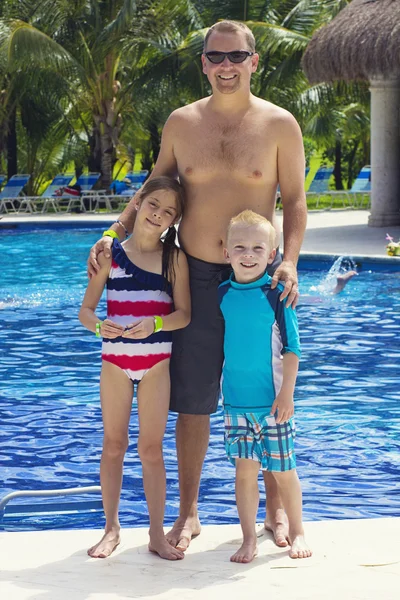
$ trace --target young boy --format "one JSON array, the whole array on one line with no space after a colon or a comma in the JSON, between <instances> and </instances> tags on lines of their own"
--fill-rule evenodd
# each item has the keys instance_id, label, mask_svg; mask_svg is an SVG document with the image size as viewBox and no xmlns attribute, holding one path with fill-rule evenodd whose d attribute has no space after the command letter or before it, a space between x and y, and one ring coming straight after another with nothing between
<instances>
[{"instance_id":1,"label":"young boy","mask_svg":"<svg viewBox=\"0 0 400 600\"><path fill-rule=\"evenodd\" d=\"M282 501L289 520L290 557L295 558L311 557L311 551L305 541L302 520L302 493L295 467L294 439L295 435L293 395L298 368L300 349L296 312L279 300L283 287L271 288L271 278L265 271L274 258L276 250L275 230L267 219L249 210L245 210L231 220L228 230L225 255L233 270L232 276L219 287L220 306L225 322L224 352L225 356L222 383L225 414L225 445L228 458L236 467L236 501L243 534L243 544L231 558L232 562L249 563L257 554L256 517L259 504L258 475L259 469L271 471L277 481Z\"/></svg>"}]
</instances>

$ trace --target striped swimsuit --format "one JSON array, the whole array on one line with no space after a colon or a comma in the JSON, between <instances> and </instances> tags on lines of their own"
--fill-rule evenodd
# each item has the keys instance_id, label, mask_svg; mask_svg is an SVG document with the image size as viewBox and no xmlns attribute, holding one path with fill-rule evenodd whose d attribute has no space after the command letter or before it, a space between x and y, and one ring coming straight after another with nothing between
<instances>
[{"instance_id":1,"label":"striped swimsuit","mask_svg":"<svg viewBox=\"0 0 400 600\"><path fill-rule=\"evenodd\" d=\"M112 264L107 282L107 317L116 323L126 326L146 317L152 317L156 315L163 317L173 312L172 287L162 275L143 270L132 263L118 240L114 239L112 250ZM102 350L102 360L112 363L122 369L133 382L140 382L143 377L149 369L161 361L170 358L172 343L172 332L160 331L144 339L138 340L120 337L113 339L103 339Z\"/></svg>"}]
</instances>

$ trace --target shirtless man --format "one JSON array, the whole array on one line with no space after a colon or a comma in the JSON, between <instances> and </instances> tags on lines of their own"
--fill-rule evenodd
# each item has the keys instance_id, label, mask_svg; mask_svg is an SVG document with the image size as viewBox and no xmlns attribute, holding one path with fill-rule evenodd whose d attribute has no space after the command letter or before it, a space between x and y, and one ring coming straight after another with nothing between
<instances>
[{"instance_id":1,"label":"shirtless man","mask_svg":"<svg viewBox=\"0 0 400 600\"><path fill-rule=\"evenodd\" d=\"M286 282L281 298L289 305L298 303L298 290L296 266L305 229L307 212L304 188L305 163L301 131L294 117L285 110L252 95L250 91L250 76L256 71L259 59L253 34L245 25L235 22L223 21L212 26L206 35L202 60L203 71L207 76L213 91L212 95L174 111L164 126L160 153L151 177L162 175L178 176L186 191L187 205L179 230L180 244L188 255L192 302L192 322L174 337L171 364L171 410L178 412L176 435L180 491L180 515L167 537L170 543L185 551L192 538L200 533L197 504L202 467L209 440L210 414L216 411L223 358L223 328L218 306L217 288L222 279L227 276L223 252L227 227L231 217L247 208L263 215L274 224L279 234L274 215L276 191L279 181L283 208L284 259L275 271L273 288L279 280ZM266 528L271 529L279 546L287 545L288 528L275 480L271 474L265 473L265 482L268 490ZM132 231L136 211L132 200L119 218L122 224L114 223L112 227L124 240L125 230ZM109 532L92 550L92 556L110 554L119 538L119 532ZM89 274L95 273L98 267L96 257L102 249L106 255L110 252L112 238L104 237L92 248L89 260Z\"/></svg>"}]
</instances>

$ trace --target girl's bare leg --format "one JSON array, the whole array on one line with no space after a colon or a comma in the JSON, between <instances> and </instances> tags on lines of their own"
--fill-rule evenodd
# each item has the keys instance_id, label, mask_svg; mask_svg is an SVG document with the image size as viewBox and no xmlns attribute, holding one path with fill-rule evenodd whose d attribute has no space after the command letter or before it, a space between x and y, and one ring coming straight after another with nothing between
<instances>
[{"instance_id":1,"label":"girl's bare leg","mask_svg":"<svg viewBox=\"0 0 400 600\"><path fill-rule=\"evenodd\" d=\"M291 546L289 553L290 557L295 558L304 558L312 556L312 552L305 540L302 518L302 496L301 485L296 470L292 470L283 472L272 472L278 483L281 498L289 521L289 542Z\"/></svg>"},{"instance_id":2,"label":"girl's bare leg","mask_svg":"<svg viewBox=\"0 0 400 600\"><path fill-rule=\"evenodd\" d=\"M248 459L236 459L236 482L235 486L236 492L236 500L243 536L243 542L239 550L229 559L233 562L244 563L250 563L257 555L256 518L259 504L258 473L261 465L258 462Z\"/></svg>"},{"instance_id":3,"label":"girl's bare leg","mask_svg":"<svg viewBox=\"0 0 400 600\"><path fill-rule=\"evenodd\" d=\"M170 395L169 360L165 360L152 367L143 378L138 387L139 436L138 447L139 455L142 463L143 479L144 488L149 512L150 522L149 536L150 536L149 550L156 553L162 558L169 560L178 560L184 557L183 552L171 546L165 537L163 528L166 494L166 476L163 455L162 444L168 415Z\"/></svg>"},{"instance_id":4,"label":"girl's bare leg","mask_svg":"<svg viewBox=\"0 0 400 600\"><path fill-rule=\"evenodd\" d=\"M122 483L123 461L128 445L128 432L133 394L133 383L119 367L103 360L100 382L100 391L104 432L103 449L100 468L100 474L103 502L106 519L105 532L101 540L87 551L90 557L104 558L109 556L120 542L120 526L118 516L118 508Z\"/></svg>"}]
</instances>

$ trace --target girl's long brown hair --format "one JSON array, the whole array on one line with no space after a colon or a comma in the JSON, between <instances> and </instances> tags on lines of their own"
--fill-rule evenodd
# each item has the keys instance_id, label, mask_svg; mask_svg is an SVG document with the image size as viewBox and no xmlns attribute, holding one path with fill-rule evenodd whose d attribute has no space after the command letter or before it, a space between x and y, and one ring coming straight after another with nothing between
<instances>
[{"instance_id":1,"label":"girl's long brown hair","mask_svg":"<svg viewBox=\"0 0 400 600\"><path fill-rule=\"evenodd\" d=\"M166 176L161 176L153 178L146 182L139 192L139 202L141 203L143 199L150 195L154 192L160 190L167 190L174 193L176 201L176 208L177 212L176 219L180 220L183 214L185 205L185 195L182 185L176 180ZM172 225L162 239L163 244L162 259L162 275L172 284L175 278L174 261L174 257L178 249L176 243L176 239L177 233L175 225Z\"/></svg>"}]
</instances>

